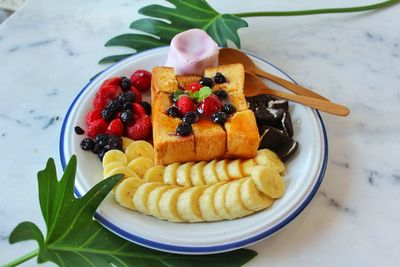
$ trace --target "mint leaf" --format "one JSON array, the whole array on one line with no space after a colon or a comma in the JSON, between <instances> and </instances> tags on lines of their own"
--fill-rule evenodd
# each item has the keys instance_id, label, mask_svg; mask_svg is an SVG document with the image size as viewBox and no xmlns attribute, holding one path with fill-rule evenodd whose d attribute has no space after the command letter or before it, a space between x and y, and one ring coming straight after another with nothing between
<instances>
[{"instance_id":1,"label":"mint leaf","mask_svg":"<svg viewBox=\"0 0 400 267\"><path fill-rule=\"evenodd\" d=\"M37 255L39 264L50 261L60 266L77 266L81 267L92 266L198 266L240 266L251 260L257 253L251 250L243 249L225 253L201 256L191 255L181 255L157 251L142 247L125 240L110 232L93 219L93 214L103 200L122 177L122 175L116 175L101 181L81 198L75 198L73 193L77 164L76 157L72 156L60 181L57 180L55 164L53 159L49 159L45 169L38 173L40 207L47 227L47 234L45 238L39 228L31 222L22 222L11 232L9 240L11 244L22 241L31 240L36 240L39 247L38 251L34 251L4 266L15 266Z\"/></svg>"},{"instance_id":2,"label":"mint leaf","mask_svg":"<svg viewBox=\"0 0 400 267\"><path fill-rule=\"evenodd\" d=\"M198 99L197 101L199 102L203 100L212 94L212 90L209 87L205 86L201 88L198 92L199 93L198 95Z\"/></svg>"},{"instance_id":3,"label":"mint leaf","mask_svg":"<svg viewBox=\"0 0 400 267\"><path fill-rule=\"evenodd\" d=\"M144 7L139 10L140 14L150 17L137 20L131 23L130 28L139 32L139 34L130 33L117 36L107 42L105 46L121 46L134 49L134 53L157 47L168 45L173 37L180 32L194 28L204 29L220 46L227 46L227 40L231 40L236 46L240 48L240 39L237 32L240 28L248 27L248 23L244 20L232 14L221 14L214 9L204 0L189 1L181 0L165 0L170 3L175 7L169 7L158 5L149 5ZM129 55L125 54L123 55L110 56L102 59L99 63L106 63L115 62Z\"/></svg>"}]
</instances>

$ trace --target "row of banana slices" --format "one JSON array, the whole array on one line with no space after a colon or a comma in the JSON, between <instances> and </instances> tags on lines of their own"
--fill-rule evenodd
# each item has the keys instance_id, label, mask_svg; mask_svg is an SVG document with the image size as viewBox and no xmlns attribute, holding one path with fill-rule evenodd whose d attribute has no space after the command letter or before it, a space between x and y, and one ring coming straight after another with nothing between
<instances>
[{"instance_id":1,"label":"row of banana slices","mask_svg":"<svg viewBox=\"0 0 400 267\"><path fill-rule=\"evenodd\" d=\"M242 217L271 206L275 198L280 198L285 190L284 182L280 174L284 171L284 165L272 151L266 150L259 150L256 158L247 160L225 160L206 162L180 164L176 163L165 166L159 165L155 167L153 162L154 152L152 145L144 141L134 141L124 138L123 143L124 152L117 150L112 150L106 153L103 159L103 173L105 178L115 174L124 174L124 179L114 188L115 198L121 206L147 214L165 220L176 222L192 222L230 220Z\"/></svg>"}]
</instances>

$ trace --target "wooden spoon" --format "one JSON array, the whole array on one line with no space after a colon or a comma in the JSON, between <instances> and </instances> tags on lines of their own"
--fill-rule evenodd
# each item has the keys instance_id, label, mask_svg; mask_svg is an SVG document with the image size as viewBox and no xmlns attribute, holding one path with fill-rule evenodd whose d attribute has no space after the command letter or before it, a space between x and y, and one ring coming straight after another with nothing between
<instances>
[{"instance_id":1,"label":"wooden spoon","mask_svg":"<svg viewBox=\"0 0 400 267\"><path fill-rule=\"evenodd\" d=\"M241 63L244 67L245 71L253 74L261 76L270 80L280 85L297 94L316 98L324 100L329 101L329 100L322 96L306 88L286 80L264 71L258 68L251 59L244 53L239 50L230 48L221 48L219 51L219 64L226 64Z\"/></svg>"},{"instance_id":2,"label":"wooden spoon","mask_svg":"<svg viewBox=\"0 0 400 267\"><path fill-rule=\"evenodd\" d=\"M267 94L302 104L319 110L325 112L335 115L346 116L350 113L349 109L341 105L333 103L328 101L317 99L313 97L304 96L286 93L276 90L268 88L260 78L253 74L245 72L244 92L246 96L252 96L262 94Z\"/></svg>"}]
</instances>

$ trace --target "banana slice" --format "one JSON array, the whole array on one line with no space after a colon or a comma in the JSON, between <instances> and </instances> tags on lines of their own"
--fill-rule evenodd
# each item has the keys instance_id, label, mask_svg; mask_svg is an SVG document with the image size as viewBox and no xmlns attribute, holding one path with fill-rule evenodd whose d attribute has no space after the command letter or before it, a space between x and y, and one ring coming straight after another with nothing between
<instances>
[{"instance_id":1,"label":"banana slice","mask_svg":"<svg viewBox=\"0 0 400 267\"><path fill-rule=\"evenodd\" d=\"M168 190L161 195L158 205L159 205L159 209L161 217L161 219L165 219L169 221L176 222L183 222L183 220L179 215L177 211L177 201L180 194L184 191L185 191L185 188L181 187L177 187Z\"/></svg>"},{"instance_id":2,"label":"banana slice","mask_svg":"<svg viewBox=\"0 0 400 267\"><path fill-rule=\"evenodd\" d=\"M266 195L272 198L278 198L282 197L285 191L285 184L283 179L276 170L273 169L273 168L261 166L257 166L253 168L251 176L257 188Z\"/></svg>"},{"instance_id":3,"label":"banana slice","mask_svg":"<svg viewBox=\"0 0 400 267\"><path fill-rule=\"evenodd\" d=\"M241 183L240 192L240 198L244 206L248 209L254 211L258 211L266 208L272 205L274 201L274 200L258 190L255 184L253 179L249 177L248 176L242 184Z\"/></svg>"},{"instance_id":4,"label":"banana slice","mask_svg":"<svg viewBox=\"0 0 400 267\"><path fill-rule=\"evenodd\" d=\"M139 141L134 141L127 146L125 151L128 161L129 162L139 157L145 157L150 159L154 161L154 149L152 145L145 141L141 140Z\"/></svg>"},{"instance_id":5,"label":"banana slice","mask_svg":"<svg viewBox=\"0 0 400 267\"><path fill-rule=\"evenodd\" d=\"M130 162L127 166L129 168L135 172L141 178L143 178L147 170L154 166L154 164L152 160L148 158L144 157L138 157Z\"/></svg>"},{"instance_id":6,"label":"banana slice","mask_svg":"<svg viewBox=\"0 0 400 267\"><path fill-rule=\"evenodd\" d=\"M244 177L247 177L251 175L252 170L257 164L255 160L256 159L249 159L241 162L242 164L242 169Z\"/></svg>"},{"instance_id":7,"label":"banana slice","mask_svg":"<svg viewBox=\"0 0 400 267\"><path fill-rule=\"evenodd\" d=\"M203 173L204 166L208 163L204 161L202 161L193 165L191 169L191 181L193 185L193 186L204 185L205 185L205 183Z\"/></svg>"},{"instance_id":8,"label":"banana slice","mask_svg":"<svg viewBox=\"0 0 400 267\"><path fill-rule=\"evenodd\" d=\"M215 193L214 198L214 203L215 209L219 217L220 217L223 219L234 219L234 216L230 214L226 206L225 205L225 200L226 192L230 183L228 183L219 187Z\"/></svg>"},{"instance_id":9,"label":"banana slice","mask_svg":"<svg viewBox=\"0 0 400 267\"><path fill-rule=\"evenodd\" d=\"M148 206L147 203L149 195L151 191L158 187L163 186L163 183L157 182L145 182L145 183L141 185L137 188L136 192L133 197L133 203L136 209L141 212L145 214L150 214L148 210Z\"/></svg>"},{"instance_id":10,"label":"banana slice","mask_svg":"<svg viewBox=\"0 0 400 267\"><path fill-rule=\"evenodd\" d=\"M219 160L216 164L216 171L218 178L219 181L228 181L230 180L228 172L228 161L226 160Z\"/></svg>"},{"instance_id":11,"label":"banana slice","mask_svg":"<svg viewBox=\"0 0 400 267\"><path fill-rule=\"evenodd\" d=\"M240 198L240 190L242 183L247 179L240 179L230 183L226 192L225 199L225 205L229 213L230 214L235 218L240 218L248 215L252 213L252 211L246 208L242 202Z\"/></svg>"},{"instance_id":12,"label":"banana slice","mask_svg":"<svg viewBox=\"0 0 400 267\"><path fill-rule=\"evenodd\" d=\"M237 159L237 160L230 161L228 164L228 174L231 180L232 179L239 179L245 177L242 171L241 166L241 160Z\"/></svg>"},{"instance_id":13,"label":"banana slice","mask_svg":"<svg viewBox=\"0 0 400 267\"><path fill-rule=\"evenodd\" d=\"M219 182L218 177L216 170L216 160L212 160L212 161L208 163L205 165L203 170L204 180L207 185L210 185L215 184Z\"/></svg>"},{"instance_id":14,"label":"banana slice","mask_svg":"<svg viewBox=\"0 0 400 267\"><path fill-rule=\"evenodd\" d=\"M147 201L147 209L149 214L155 216L153 217L161 218L161 216L159 206L158 204L160 200L161 195L168 190L177 187L169 185L165 185L163 186L157 187L150 192Z\"/></svg>"},{"instance_id":15,"label":"banana slice","mask_svg":"<svg viewBox=\"0 0 400 267\"><path fill-rule=\"evenodd\" d=\"M124 180L117 185L115 191L115 198L116 200L120 205L129 209L136 210L135 204L134 203L132 199L133 198L138 187L139 187L144 184L143 180L136 177L131 177Z\"/></svg>"},{"instance_id":16,"label":"banana slice","mask_svg":"<svg viewBox=\"0 0 400 267\"><path fill-rule=\"evenodd\" d=\"M258 151L257 150L257 155L255 159L257 163L257 165L262 166L270 167L274 169L279 173L284 173L282 172L286 169L283 163L279 158L273 151L267 149L263 149Z\"/></svg>"},{"instance_id":17,"label":"banana slice","mask_svg":"<svg viewBox=\"0 0 400 267\"><path fill-rule=\"evenodd\" d=\"M161 165L157 165L150 168L146 171L143 177L143 179L147 182L162 182L162 184L164 180L163 178L164 176L165 166Z\"/></svg>"},{"instance_id":18,"label":"banana slice","mask_svg":"<svg viewBox=\"0 0 400 267\"><path fill-rule=\"evenodd\" d=\"M179 163L174 163L166 166L164 174L164 183L166 184L177 185L176 177L177 173L177 170L180 165Z\"/></svg>"},{"instance_id":19,"label":"banana slice","mask_svg":"<svg viewBox=\"0 0 400 267\"><path fill-rule=\"evenodd\" d=\"M126 137L121 137L122 141L122 148L125 153L127 147L133 142L135 142L131 139Z\"/></svg>"},{"instance_id":20,"label":"banana slice","mask_svg":"<svg viewBox=\"0 0 400 267\"><path fill-rule=\"evenodd\" d=\"M204 221L203 217L202 217L199 205L199 197L203 192L207 186L196 186L187 189L179 195L177 203L177 210L179 215L184 221L195 222L199 222Z\"/></svg>"},{"instance_id":21,"label":"banana slice","mask_svg":"<svg viewBox=\"0 0 400 267\"><path fill-rule=\"evenodd\" d=\"M217 214L216 209L214 205L214 199L215 193L219 187L225 184L225 182L221 182L216 184L215 184L205 189L199 198L199 204L200 210L202 217L205 221L219 221L223 219Z\"/></svg>"},{"instance_id":22,"label":"banana slice","mask_svg":"<svg viewBox=\"0 0 400 267\"><path fill-rule=\"evenodd\" d=\"M122 174L124 175L123 179L127 178L128 177L134 177L139 178L139 176L131 169L125 166L121 167L119 167L111 169L111 171L107 172L105 176L105 178L109 177L116 174Z\"/></svg>"},{"instance_id":23,"label":"banana slice","mask_svg":"<svg viewBox=\"0 0 400 267\"><path fill-rule=\"evenodd\" d=\"M120 162L124 165L127 165L127 159L126 155L122 151L114 149L112 150L110 150L104 154L103 161L102 160L103 168L109 164L113 162Z\"/></svg>"},{"instance_id":24,"label":"banana slice","mask_svg":"<svg viewBox=\"0 0 400 267\"><path fill-rule=\"evenodd\" d=\"M117 162L112 162L106 165L103 169L103 177L106 177L107 173L108 173L113 169L120 167L125 167L125 165L120 162L116 161Z\"/></svg>"},{"instance_id":25,"label":"banana slice","mask_svg":"<svg viewBox=\"0 0 400 267\"><path fill-rule=\"evenodd\" d=\"M180 165L177 170L176 177L176 181L178 185L185 186L192 186L190 175L191 175L191 167L195 164L192 162L187 162L187 163Z\"/></svg>"}]
</instances>

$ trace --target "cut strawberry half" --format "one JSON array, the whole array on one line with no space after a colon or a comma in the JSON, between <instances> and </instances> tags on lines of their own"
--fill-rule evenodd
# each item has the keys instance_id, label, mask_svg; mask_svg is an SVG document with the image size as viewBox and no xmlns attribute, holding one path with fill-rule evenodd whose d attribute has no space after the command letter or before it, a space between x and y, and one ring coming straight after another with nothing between
<instances>
[{"instance_id":1,"label":"cut strawberry half","mask_svg":"<svg viewBox=\"0 0 400 267\"><path fill-rule=\"evenodd\" d=\"M146 111L141 104L135 103L133 103L132 106L133 110L133 114L134 114L140 117L146 115L147 115Z\"/></svg>"},{"instance_id":2,"label":"cut strawberry half","mask_svg":"<svg viewBox=\"0 0 400 267\"><path fill-rule=\"evenodd\" d=\"M103 109L107 104L109 100L114 99L118 96L121 91L119 87L115 86L104 86L106 87L101 87L98 92L97 92L93 101L93 105L95 109Z\"/></svg>"},{"instance_id":3,"label":"cut strawberry half","mask_svg":"<svg viewBox=\"0 0 400 267\"><path fill-rule=\"evenodd\" d=\"M108 125L106 121L102 119L99 119L94 121L89 125L88 126L86 132L89 137L94 138L97 136L95 135L101 134L106 132Z\"/></svg>"},{"instance_id":4,"label":"cut strawberry half","mask_svg":"<svg viewBox=\"0 0 400 267\"><path fill-rule=\"evenodd\" d=\"M110 122L106 131L106 133L111 134L118 136L122 136L124 133L124 126L122 122L119 118L117 118Z\"/></svg>"},{"instance_id":5,"label":"cut strawberry half","mask_svg":"<svg viewBox=\"0 0 400 267\"><path fill-rule=\"evenodd\" d=\"M184 115L185 114L188 112L195 111L196 107L192 99L189 97L185 95L181 95L183 96L180 96L178 102L177 100L176 105L181 113L182 114Z\"/></svg>"},{"instance_id":6,"label":"cut strawberry half","mask_svg":"<svg viewBox=\"0 0 400 267\"><path fill-rule=\"evenodd\" d=\"M120 86L121 78L121 77L113 77L115 78L111 78L104 81L100 88L108 86L118 86L118 87Z\"/></svg>"},{"instance_id":7,"label":"cut strawberry half","mask_svg":"<svg viewBox=\"0 0 400 267\"><path fill-rule=\"evenodd\" d=\"M145 91L149 89L151 85L151 74L149 71L143 70L137 70L132 74L131 79L131 84L139 90L141 91Z\"/></svg>"},{"instance_id":8,"label":"cut strawberry half","mask_svg":"<svg viewBox=\"0 0 400 267\"><path fill-rule=\"evenodd\" d=\"M142 97L141 93L138 89L133 86L131 86L131 90L135 93L136 97L135 99L135 103L139 103L139 105L142 101Z\"/></svg>"},{"instance_id":9,"label":"cut strawberry half","mask_svg":"<svg viewBox=\"0 0 400 267\"><path fill-rule=\"evenodd\" d=\"M200 114L206 117L211 117L214 113L219 111L222 109L223 105L223 104L215 94L212 94L198 104L197 109Z\"/></svg>"},{"instance_id":10,"label":"cut strawberry half","mask_svg":"<svg viewBox=\"0 0 400 267\"><path fill-rule=\"evenodd\" d=\"M201 86L201 84L197 82L193 82L193 83L188 84L185 86L185 90L187 91L196 92L200 90L203 86L202 84Z\"/></svg>"},{"instance_id":11,"label":"cut strawberry half","mask_svg":"<svg viewBox=\"0 0 400 267\"><path fill-rule=\"evenodd\" d=\"M86 125L90 125L93 121L100 119L102 119L101 113L102 109L100 108L96 109L92 109L94 110L88 112L86 116Z\"/></svg>"},{"instance_id":12,"label":"cut strawberry half","mask_svg":"<svg viewBox=\"0 0 400 267\"><path fill-rule=\"evenodd\" d=\"M133 124L129 125L126 129L126 134L128 138L135 140L146 140L150 138L151 136L152 129L151 120L149 116L145 115L146 116L138 116Z\"/></svg>"}]
</instances>

